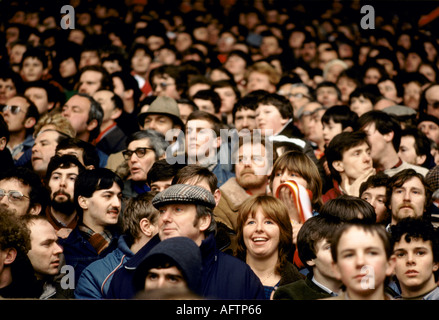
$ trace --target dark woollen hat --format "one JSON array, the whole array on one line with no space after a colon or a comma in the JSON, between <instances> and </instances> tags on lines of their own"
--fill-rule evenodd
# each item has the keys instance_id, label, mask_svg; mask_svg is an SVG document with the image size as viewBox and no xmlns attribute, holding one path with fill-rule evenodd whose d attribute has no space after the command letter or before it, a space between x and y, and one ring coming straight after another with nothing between
<instances>
[{"instance_id":1,"label":"dark woollen hat","mask_svg":"<svg viewBox=\"0 0 439 320\"><path fill-rule=\"evenodd\" d=\"M145 281L148 271L152 268L163 268L175 266L181 271L189 289L195 293L198 293L201 279L202 261L200 249L194 241L186 237L174 237L162 241L155 246L146 256L136 269L133 278L133 283L136 291L140 291L144 289Z\"/></svg>"}]
</instances>

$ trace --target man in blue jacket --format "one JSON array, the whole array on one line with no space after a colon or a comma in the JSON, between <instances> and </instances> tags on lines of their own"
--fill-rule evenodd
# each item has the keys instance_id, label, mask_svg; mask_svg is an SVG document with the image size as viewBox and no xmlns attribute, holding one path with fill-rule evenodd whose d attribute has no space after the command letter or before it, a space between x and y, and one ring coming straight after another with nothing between
<instances>
[{"instance_id":1,"label":"man in blue jacket","mask_svg":"<svg viewBox=\"0 0 439 320\"><path fill-rule=\"evenodd\" d=\"M117 248L106 256L92 263L84 269L78 281L74 294L76 299L101 299L107 297L107 292L114 274L118 269L122 267L144 246L149 242L152 247L159 242L158 237L154 237L158 231L158 210L152 206L151 201L158 192L151 191L129 199L124 210L122 219L123 235L119 238Z\"/></svg>"},{"instance_id":2,"label":"man in blue jacket","mask_svg":"<svg viewBox=\"0 0 439 320\"><path fill-rule=\"evenodd\" d=\"M213 217L213 208L217 205L211 192L199 186L183 184L175 184L155 196L151 203L159 210L159 236L161 241L174 237L183 236L192 239L200 248L202 258L201 295L206 298L215 299L265 299L263 286L258 278L246 263L217 249L215 237L216 223ZM131 292L135 291L132 279L132 273L127 276L128 272L125 272L124 285L131 287ZM130 266L136 268L146 256L135 255L130 261L137 260L139 264ZM133 295L124 297L120 296L112 298L133 298ZM115 284L116 274L109 289Z\"/></svg>"},{"instance_id":3,"label":"man in blue jacket","mask_svg":"<svg viewBox=\"0 0 439 320\"><path fill-rule=\"evenodd\" d=\"M59 238L59 244L63 247L66 260L66 264L72 266L75 271L75 283L76 285L82 272L88 265L97 260L103 258L117 247L120 232L117 225L119 216L121 209L121 201L123 185L123 181L119 176L109 169L103 168L86 170L79 174L75 182L74 193L74 197L80 218L77 225L66 239Z\"/></svg>"}]
</instances>

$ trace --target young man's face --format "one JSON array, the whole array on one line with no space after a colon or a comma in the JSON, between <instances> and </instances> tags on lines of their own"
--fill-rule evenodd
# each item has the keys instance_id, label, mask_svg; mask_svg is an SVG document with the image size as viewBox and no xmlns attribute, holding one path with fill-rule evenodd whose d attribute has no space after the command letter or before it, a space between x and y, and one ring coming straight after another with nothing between
<instances>
[{"instance_id":1,"label":"young man's face","mask_svg":"<svg viewBox=\"0 0 439 320\"><path fill-rule=\"evenodd\" d=\"M401 159L406 162L411 164L418 165L422 165L426 158L426 156L418 156L416 152L415 145L415 138L412 136L403 136L402 138L401 136L401 141L398 154Z\"/></svg>"},{"instance_id":2,"label":"young man's face","mask_svg":"<svg viewBox=\"0 0 439 320\"><path fill-rule=\"evenodd\" d=\"M45 275L54 276L59 273L60 260L60 256L63 251L62 247L57 244L58 237L54 228L48 221L41 220L37 220L27 225L31 233L31 250L29 250L28 255L37 276L37 278L42 279Z\"/></svg>"},{"instance_id":3,"label":"young man's face","mask_svg":"<svg viewBox=\"0 0 439 320\"><path fill-rule=\"evenodd\" d=\"M78 92L83 93L85 93L89 95L93 95L94 93L100 89L102 81L103 76L101 72L96 71L92 70L87 70L82 73L80 77L79 82Z\"/></svg>"},{"instance_id":4,"label":"young man's face","mask_svg":"<svg viewBox=\"0 0 439 320\"><path fill-rule=\"evenodd\" d=\"M74 75L78 72L78 68L75 61L72 57L69 57L61 62L59 66L59 72L62 78L66 78L70 77Z\"/></svg>"},{"instance_id":5,"label":"young man's face","mask_svg":"<svg viewBox=\"0 0 439 320\"><path fill-rule=\"evenodd\" d=\"M26 57L22 64L22 68L20 73L25 81L35 81L41 79L44 74L47 73L47 69L44 69L43 63L38 59L34 57Z\"/></svg>"},{"instance_id":6,"label":"young man's face","mask_svg":"<svg viewBox=\"0 0 439 320\"><path fill-rule=\"evenodd\" d=\"M204 216L197 221L196 216L196 204L177 203L175 204L171 204L165 205L159 208L159 220L158 224L159 228L159 236L162 241L174 237L180 236L187 237L195 241L199 246L204 238L204 232L210 224L210 217Z\"/></svg>"},{"instance_id":7,"label":"young man's face","mask_svg":"<svg viewBox=\"0 0 439 320\"><path fill-rule=\"evenodd\" d=\"M178 91L175 79L171 78L169 75L165 74L163 75L158 75L153 77L151 85L153 89L153 94L156 96L167 96L176 99L180 99L180 94Z\"/></svg>"},{"instance_id":8,"label":"young man's face","mask_svg":"<svg viewBox=\"0 0 439 320\"><path fill-rule=\"evenodd\" d=\"M86 66L95 65L99 65L101 61L99 55L97 51L85 51L83 52L82 52L80 57L79 68L81 69Z\"/></svg>"},{"instance_id":9,"label":"young man's face","mask_svg":"<svg viewBox=\"0 0 439 320\"><path fill-rule=\"evenodd\" d=\"M343 132L342 124L341 123L337 123L331 118L328 123L324 122L322 122L322 134L325 145L326 146L328 146L331 140L338 134L342 132Z\"/></svg>"},{"instance_id":10,"label":"young man's face","mask_svg":"<svg viewBox=\"0 0 439 320\"><path fill-rule=\"evenodd\" d=\"M215 88L214 91L217 92L221 99L221 105L220 112L229 113L231 113L235 104L237 100L236 94L232 87L224 87L222 88Z\"/></svg>"},{"instance_id":11,"label":"young man's face","mask_svg":"<svg viewBox=\"0 0 439 320\"><path fill-rule=\"evenodd\" d=\"M337 246L338 260L335 266L338 277L347 288L348 295L357 297L367 295L376 290L384 290L383 286L385 279L393 273L395 263L387 258L383 243L381 239L377 233L366 232L358 227L354 226L345 231L341 237Z\"/></svg>"},{"instance_id":12,"label":"young man's face","mask_svg":"<svg viewBox=\"0 0 439 320\"><path fill-rule=\"evenodd\" d=\"M50 109L53 107L53 103L49 103L47 91L43 88L37 87L31 87L27 89L26 90L24 94L29 98L29 99L33 101L33 102L37 108L40 115L44 114L45 113Z\"/></svg>"},{"instance_id":13,"label":"young man's face","mask_svg":"<svg viewBox=\"0 0 439 320\"><path fill-rule=\"evenodd\" d=\"M313 267L313 272L315 277L319 279L324 278L337 279L337 277L332 266L333 261L331 253L331 246L327 239L321 239L315 244L316 258L306 262L309 265Z\"/></svg>"},{"instance_id":14,"label":"young man's face","mask_svg":"<svg viewBox=\"0 0 439 320\"><path fill-rule=\"evenodd\" d=\"M352 148L347 150L343 153L342 160L333 162L333 167L339 172L342 177L346 177L349 181L351 183L371 169L373 165L368 144L364 142Z\"/></svg>"},{"instance_id":15,"label":"young man's face","mask_svg":"<svg viewBox=\"0 0 439 320\"><path fill-rule=\"evenodd\" d=\"M131 59L131 66L134 72L142 75L147 73L149 69L151 62L151 57L142 50L138 49L136 51Z\"/></svg>"},{"instance_id":16,"label":"young man's face","mask_svg":"<svg viewBox=\"0 0 439 320\"><path fill-rule=\"evenodd\" d=\"M388 217L388 211L386 205L386 186L381 186L379 187L371 187L367 189L361 194L361 198L369 203L374 207L377 216L376 223L382 223L386 221Z\"/></svg>"},{"instance_id":17,"label":"young man's face","mask_svg":"<svg viewBox=\"0 0 439 320\"><path fill-rule=\"evenodd\" d=\"M152 191L156 191L160 192L163 191L172 185L172 179L173 180L172 178L167 180L152 181L150 186L151 190Z\"/></svg>"},{"instance_id":18,"label":"young man's face","mask_svg":"<svg viewBox=\"0 0 439 320\"><path fill-rule=\"evenodd\" d=\"M193 158L196 156L198 162L202 162L214 157L216 151L219 146L220 141L220 137L217 137L213 129L212 125L209 121L201 119L194 119L188 121L186 127L186 141L185 146L189 157Z\"/></svg>"},{"instance_id":19,"label":"young man's face","mask_svg":"<svg viewBox=\"0 0 439 320\"><path fill-rule=\"evenodd\" d=\"M111 188L98 190L94 192L90 198L80 197L79 201L80 205L84 211L83 219L85 224L97 232L104 229L109 226L117 224L119 215L121 210L121 205L122 191L118 184L114 182Z\"/></svg>"},{"instance_id":20,"label":"young man's face","mask_svg":"<svg viewBox=\"0 0 439 320\"><path fill-rule=\"evenodd\" d=\"M0 200L0 206L10 210L14 211L15 215L19 216L23 216L29 212L30 201L29 196L31 190L30 186L24 184L16 179L12 178L10 179L6 179L0 180L0 189L4 190L6 195ZM22 193L24 197L20 199L8 199L8 191L18 191Z\"/></svg>"},{"instance_id":21,"label":"young man's face","mask_svg":"<svg viewBox=\"0 0 439 320\"><path fill-rule=\"evenodd\" d=\"M175 289L188 287L181 272L175 265L171 267L163 268L151 268L148 272L145 281L145 291L158 289L163 288L175 288Z\"/></svg>"},{"instance_id":22,"label":"young man's face","mask_svg":"<svg viewBox=\"0 0 439 320\"><path fill-rule=\"evenodd\" d=\"M360 117L363 114L369 111L373 111L373 106L372 101L368 99L361 95L361 96L352 98L350 104L350 109L354 112Z\"/></svg>"},{"instance_id":23,"label":"young man's face","mask_svg":"<svg viewBox=\"0 0 439 320\"><path fill-rule=\"evenodd\" d=\"M367 136L367 138L371 147L370 154L374 162L379 163L380 159L385 155L388 143L392 137L388 134L382 135L376 128L375 123L371 123L366 125L363 129Z\"/></svg>"},{"instance_id":24,"label":"young man's face","mask_svg":"<svg viewBox=\"0 0 439 320\"><path fill-rule=\"evenodd\" d=\"M338 95L336 89L332 87L321 87L316 90L316 97L317 101L321 103L324 106L329 108L330 107L335 105L339 103Z\"/></svg>"},{"instance_id":25,"label":"young man's face","mask_svg":"<svg viewBox=\"0 0 439 320\"><path fill-rule=\"evenodd\" d=\"M50 198L53 208L62 210L61 208L65 206L74 206L74 185L77 177L79 173L79 169L75 166L71 166L70 168L58 168L53 171L49 179L48 186L50 193Z\"/></svg>"},{"instance_id":26,"label":"young man's face","mask_svg":"<svg viewBox=\"0 0 439 320\"><path fill-rule=\"evenodd\" d=\"M236 130L239 132L243 129L248 129L250 133L255 129L257 128L256 118L256 114L255 110L249 109L241 109L235 112L235 120L234 122Z\"/></svg>"},{"instance_id":27,"label":"young man's face","mask_svg":"<svg viewBox=\"0 0 439 320\"><path fill-rule=\"evenodd\" d=\"M16 87L12 79L4 79L0 78L0 104L6 104L7 100L15 96L17 93Z\"/></svg>"},{"instance_id":28,"label":"young man's face","mask_svg":"<svg viewBox=\"0 0 439 320\"><path fill-rule=\"evenodd\" d=\"M392 224L394 224L401 220L401 219L409 217L420 218L424 215L426 200L425 188L421 180L417 177L412 177L405 182L401 187L393 187L390 202L390 207L392 215Z\"/></svg>"},{"instance_id":29,"label":"young man's face","mask_svg":"<svg viewBox=\"0 0 439 320\"><path fill-rule=\"evenodd\" d=\"M263 135L274 135L280 132L285 125L289 119L284 119L279 111L275 106L271 105L259 105L255 112L257 128L261 130Z\"/></svg>"},{"instance_id":30,"label":"young man's face","mask_svg":"<svg viewBox=\"0 0 439 320\"><path fill-rule=\"evenodd\" d=\"M394 244L394 254L396 258L395 274L401 287L402 295L410 297L424 293L430 289L435 288L434 272L438 270L438 263L434 261L432 246L431 240L425 241L421 238L411 238L409 243L405 238L404 234L399 241Z\"/></svg>"},{"instance_id":31,"label":"young man's face","mask_svg":"<svg viewBox=\"0 0 439 320\"><path fill-rule=\"evenodd\" d=\"M378 82L378 87L380 91L380 92L383 96L396 102L397 101L399 100L397 89L395 83L391 80L386 80L379 83Z\"/></svg>"}]
</instances>

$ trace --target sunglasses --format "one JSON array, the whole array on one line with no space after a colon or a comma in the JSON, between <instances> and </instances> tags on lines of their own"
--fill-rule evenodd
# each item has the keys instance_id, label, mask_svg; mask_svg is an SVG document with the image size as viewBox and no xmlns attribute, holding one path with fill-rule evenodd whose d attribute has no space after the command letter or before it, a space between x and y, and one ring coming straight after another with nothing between
<instances>
[{"instance_id":1,"label":"sunglasses","mask_svg":"<svg viewBox=\"0 0 439 320\"><path fill-rule=\"evenodd\" d=\"M8 196L9 203L10 202L19 202L23 200L23 198L30 199L28 196L23 195L20 191L12 190L11 190L7 192L5 190L1 189L0 190L0 201L2 200L4 196Z\"/></svg>"},{"instance_id":2,"label":"sunglasses","mask_svg":"<svg viewBox=\"0 0 439 320\"><path fill-rule=\"evenodd\" d=\"M11 105L13 106L7 105L2 105L1 108L2 111L4 112L8 110L9 111L13 114L15 115L19 113L20 112L24 112L20 106Z\"/></svg>"},{"instance_id":3,"label":"sunglasses","mask_svg":"<svg viewBox=\"0 0 439 320\"><path fill-rule=\"evenodd\" d=\"M143 148L138 148L133 151L134 150L126 150L122 152L124 159L127 160L131 159L131 158L134 152L138 158L141 158L145 156L148 150L152 150L155 151L155 149L153 148L145 147Z\"/></svg>"}]
</instances>

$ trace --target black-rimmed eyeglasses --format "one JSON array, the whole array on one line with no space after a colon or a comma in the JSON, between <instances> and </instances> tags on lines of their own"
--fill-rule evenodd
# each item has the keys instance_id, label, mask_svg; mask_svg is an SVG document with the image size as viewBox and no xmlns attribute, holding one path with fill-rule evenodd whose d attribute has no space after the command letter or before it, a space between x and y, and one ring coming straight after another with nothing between
<instances>
[{"instance_id":1,"label":"black-rimmed eyeglasses","mask_svg":"<svg viewBox=\"0 0 439 320\"><path fill-rule=\"evenodd\" d=\"M148 150L152 150L155 151L155 149L153 148L145 147L143 148L138 148L134 150L128 150L128 149L122 152L124 159L127 160L131 159L131 158L134 152L138 158L141 158L145 156Z\"/></svg>"}]
</instances>

